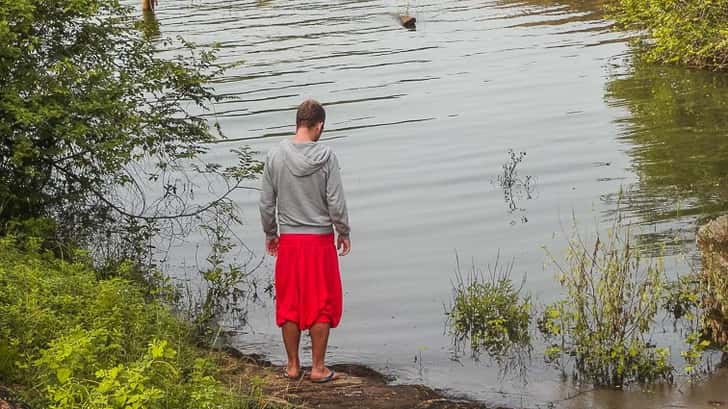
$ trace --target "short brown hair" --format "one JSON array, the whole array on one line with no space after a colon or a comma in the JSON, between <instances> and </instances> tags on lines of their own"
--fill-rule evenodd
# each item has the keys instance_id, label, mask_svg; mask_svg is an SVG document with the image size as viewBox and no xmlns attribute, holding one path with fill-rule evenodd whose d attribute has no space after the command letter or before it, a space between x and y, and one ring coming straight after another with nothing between
<instances>
[{"instance_id":1,"label":"short brown hair","mask_svg":"<svg viewBox=\"0 0 728 409\"><path fill-rule=\"evenodd\" d=\"M326 115L323 106L318 102L312 99L309 99L300 104L297 111L296 120L296 127L298 128L304 126L308 128L312 128L319 123L325 122Z\"/></svg>"}]
</instances>

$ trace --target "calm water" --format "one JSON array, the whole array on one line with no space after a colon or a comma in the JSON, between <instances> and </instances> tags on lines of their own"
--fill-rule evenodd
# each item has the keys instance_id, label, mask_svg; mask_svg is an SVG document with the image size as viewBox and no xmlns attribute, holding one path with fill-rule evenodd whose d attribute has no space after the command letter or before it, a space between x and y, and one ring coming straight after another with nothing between
<instances>
[{"instance_id":1,"label":"calm water","mask_svg":"<svg viewBox=\"0 0 728 409\"><path fill-rule=\"evenodd\" d=\"M594 1L475 1L427 2L361 1L163 1L157 13L162 34L206 44L219 43L223 61L241 63L213 86L237 99L216 106L216 116L231 141L214 146L213 153L220 162L234 159L228 149L248 143L262 153L292 133L296 105L309 96L324 102L329 114L324 138L339 154L353 227L353 253L342 260L345 295L345 319L333 335L331 362L360 362L395 376L398 382L416 382L510 407L539 407L553 401L559 408L710 407L708 400L728 400L723 376L694 388L685 386L652 393L592 391L571 398L577 389L558 380L557 372L543 365L537 348L527 384L508 378L502 381L492 363L454 356L445 328L444 307L449 301L456 258L483 268L498 257L515 260L515 278L527 277L526 289L542 304L561 295L553 270L545 266L545 248L562 255L573 212L585 231L595 231L595 221L608 224L622 187L628 191L621 201L648 243L662 243L676 236L690 249L699 220L728 210L728 77L632 63L624 35L611 31ZM271 304L252 313L251 327L235 339L241 348L266 354L279 363L282 357ZM495 182L510 150L527 152L517 171L534 179L531 195L517 194L511 207ZM238 233L259 259L263 255L255 192L243 191L235 196L247 225ZM416 32L400 28L391 14L407 10L419 20ZM677 348L676 335L669 330L658 339ZM685 270L684 264L667 263L675 274ZM270 274L272 262L266 259L263 270Z\"/></svg>"}]
</instances>

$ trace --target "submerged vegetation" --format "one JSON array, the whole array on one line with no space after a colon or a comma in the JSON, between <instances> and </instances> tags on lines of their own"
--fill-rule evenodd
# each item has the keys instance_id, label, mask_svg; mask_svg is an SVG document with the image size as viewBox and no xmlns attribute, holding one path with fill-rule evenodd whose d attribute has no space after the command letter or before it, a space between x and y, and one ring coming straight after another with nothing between
<instances>
[{"instance_id":1,"label":"submerged vegetation","mask_svg":"<svg viewBox=\"0 0 728 409\"><path fill-rule=\"evenodd\" d=\"M565 296L539 310L534 309L530 298L522 296L510 277L511 265L490 270L487 276L475 270L465 277L457 270L452 303L447 312L449 333L458 350L468 345L476 358L483 352L507 370L532 350L530 330L531 323L535 322L546 343L544 351L544 359L578 382L604 386L619 387L635 383L665 382L672 383L678 371L675 361L679 356L683 363L682 373L694 378L711 371L710 360L705 357L711 351L728 351L728 316L725 312L728 298L726 274L728 270L728 218L722 218L701 229L700 241L704 262L703 272L684 275L673 281L669 280L663 265L662 256L644 252L628 224L618 214L613 225L604 236L598 234L590 240L575 232L570 240L564 264L551 257L559 282L566 292ZM659 323L672 318L675 330L683 336L684 349L678 352L657 345L655 336Z\"/></svg>"},{"instance_id":2,"label":"submerged vegetation","mask_svg":"<svg viewBox=\"0 0 728 409\"><path fill-rule=\"evenodd\" d=\"M662 379L671 379L673 370L669 349L657 347L651 338L651 333L661 306L666 283L661 258L653 259L643 256L638 248L631 241L631 232L617 221L602 240L598 235L592 244L586 243L578 233L570 240L565 266L554 260L553 264L557 267L558 280L567 293L567 298L547 306L538 327L548 340L552 341L546 351L547 360L554 362L565 368L568 360L573 358L574 374L579 378L598 385L621 385L635 381L646 382Z\"/></svg>"},{"instance_id":3,"label":"submerged vegetation","mask_svg":"<svg viewBox=\"0 0 728 409\"><path fill-rule=\"evenodd\" d=\"M524 197L528 200L532 199L533 188L534 189L532 176L521 177L518 171L518 167L523 161L527 153L522 151L517 153L513 150L509 148L508 155L508 160L502 165L503 173L497 176L496 183L503 191L504 199L508 206L511 213L519 210L526 211L518 206L518 200Z\"/></svg>"},{"instance_id":4,"label":"submerged vegetation","mask_svg":"<svg viewBox=\"0 0 728 409\"><path fill-rule=\"evenodd\" d=\"M674 0L616 0L611 10L618 24L624 28L644 32L649 41L640 45L644 56L649 62L672 63L714 70L728 70L728 0L694 0L690 1Z\"/></svg>"},{"instance_id":5,"label":"submerged vegetation","mask_svg":"<svg viewBox=\"0 0 728 409\"><path fill-rule=\"evenodd\" d=\"M481 271L474 269L464 277L458 265L452 302L447 312L450 334L453 338L456 348L461 349L467 345L476 358L484 352L506 369L511 357L521 358L529 353L531 344L530 327L532 308L530 297L521 295L521 289L514 286L511 277L513 264L502 265L497 261L494 266L490 267L487 275Z\"/></svg>"},{"instance_id":6,"label":"submerged vegetation","mask_svg":"<svg viewBox=\"0 0 728 409\"><path fill-rule=\"evenodd\" d=\"M526 156L526 152L521 151L517 152L512 149L508 149L508 158L502 166L502 173L498 175L492 183L502 190L504 200L511 215L519 215L521 223L528 223L528 217L525 208L521 206L519 202L523 200L531 200L535 189L533 176L520 176L519 167ZM510 224L515 226L516 220L511 220Z\"/></svg>"}]
</instances>

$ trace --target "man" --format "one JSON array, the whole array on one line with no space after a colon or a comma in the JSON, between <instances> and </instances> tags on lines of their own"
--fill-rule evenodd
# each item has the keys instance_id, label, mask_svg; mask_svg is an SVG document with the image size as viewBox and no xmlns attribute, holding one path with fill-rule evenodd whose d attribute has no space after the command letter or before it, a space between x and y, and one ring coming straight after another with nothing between
<instances>
[{"instance_id":1,"label":"man","mask_svg":"<svg viewBox=\"0 0 728 409\"><path fill-rule=\"evenodd\" d=\"M298 107L296 119L296 135L291 139L287 139L268 153L263 174L262 189L259 205L268 254L277 257L275 269L276 307L276 323L281 329L288 360L284 376L296 380L303 376L299 355L300 332L309 329L312 343L312 368L310 374L311 382L322 383L336 379L336 374L325 366L324 361L330 329L338 326L342 312L342 291L336 247L341 251L341 257L350 253L350 245L348 216L338 161L331 149L317 143L324 129L325 109L315 100L307 100ZM334 228L339 237L334 248Z\"/></svg>"}]
</instances>

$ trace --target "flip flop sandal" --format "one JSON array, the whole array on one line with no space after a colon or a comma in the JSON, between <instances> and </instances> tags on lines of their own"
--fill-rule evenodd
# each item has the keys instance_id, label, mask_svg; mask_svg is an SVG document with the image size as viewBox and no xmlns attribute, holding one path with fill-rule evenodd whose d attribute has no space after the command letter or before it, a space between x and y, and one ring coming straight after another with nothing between
<instances>
[{"instance_id":1,"label":"flip flop sandal","mask_svg":"<svg viewBox=\"0 0 728 409\"><path fill-rule=\"evenodd\" d=\"M311 382L319 384L327 383L332 381L336 379L336 374L334 370L330 370L330 374L325 377L320 379L315 380L311 380Z\"/></svg>"},{"instance_id":2,"label":"flip flop sandal","mask_svg":"<svg viewBox=\"0 0 728 409\"><path fill-rule=\"evenodd\" d=\"M304 372L302 368L299 368L298 373L298 375L294 377L290 376L289 375L286 369L284 367L283 373L283 377L289 380L299 380L303 378L304 374Z\"/></svg>"}]
</instances>

